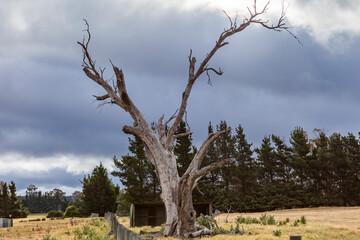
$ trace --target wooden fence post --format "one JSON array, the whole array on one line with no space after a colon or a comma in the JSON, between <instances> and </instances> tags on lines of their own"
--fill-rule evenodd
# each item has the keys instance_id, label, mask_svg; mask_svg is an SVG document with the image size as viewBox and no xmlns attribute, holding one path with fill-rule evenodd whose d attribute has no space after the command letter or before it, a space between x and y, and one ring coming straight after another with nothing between
<instances>
[{"instance_id":1,"label":"wooden fence post","mask_svg":"<svg viewBox=\"0 0 360 240\"><path fill-rule=\"evenodd\" d=\"M125 233L126 229L121 225L119 223L118 230L118 234L117 239L114 238L114 240L122 240L125 239Z\"/></svg>"},{"instance_id":2,"label":"wooden fence post","mask_svg":"<svg viewBox=\"0 0 360 240\"><path fill-rule=\"evenodd\" d=\"M290 240L301 240L302 239L301 235L291 235L290 238Z\"/></svg>"},{"instance_id":3,"label":"wooden fence post","mask_svg":"<svg viewBox=\"0 0 360 240\"><path fill-rule=\"evenodd\" d=\"M108 222L114 235L114 240L142 240L142 237L128 229L118 222L118 221L115 214L113 213L108 212L106 213L105 214L105 218Z\"/></svg>"}]
</instances>

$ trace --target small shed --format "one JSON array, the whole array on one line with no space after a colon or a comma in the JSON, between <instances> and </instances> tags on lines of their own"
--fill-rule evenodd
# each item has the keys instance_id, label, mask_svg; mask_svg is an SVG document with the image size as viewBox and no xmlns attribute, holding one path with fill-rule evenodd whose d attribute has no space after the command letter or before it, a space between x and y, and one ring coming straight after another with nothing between
<instances>
[{"instance_id":1,"label":"small shed","mask_svg":"<svg viewBox=\"0 0 360 240\"><path fill-rule=\"evenodd\" d=\"M132 204L130 210L130 227L151 226L158 226L166 222L165 208L164 204L159 202L160 203L150 203ZM193 203L193 205L198 217L201 213L205 215L210 215L212 212L212 207L211 203Z\"/></svg>"},{"instance_id":2,"label":"small shed","mask_svg":"<svg viewBox=\"0 0 360 240\"><path fill-rule=\"evenodd\" d=\"M0 218L0 228L13 227L13 223L12 219L2 218Z\"/></svg>"}]
</instances>

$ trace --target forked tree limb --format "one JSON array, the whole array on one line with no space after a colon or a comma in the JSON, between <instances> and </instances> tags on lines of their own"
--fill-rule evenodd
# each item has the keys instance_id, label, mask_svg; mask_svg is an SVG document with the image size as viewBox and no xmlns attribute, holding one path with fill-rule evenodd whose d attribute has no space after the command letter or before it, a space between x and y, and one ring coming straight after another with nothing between
<instances>
[{"instance_id":1,"label":"forked tree limb","mask_svg":"<svg viewBox=\"0 0 360 240\"><path fill-rule=\"evenodd\" d=\"M196 182L202 177L208 173L214 170L218 169L222 167L231 161L229 160L231 159L227 158L223 160L218 162L213 163L202 168L197 171L194 175L195 180Z\"/></svg>"},{"instance_id":2,"label":"forked tree limb","mask_svg":"<svg viewBox=\"0 0 360 240\"><path fill-rule=\"evenodd\" d=\"M204 158L207 151L210 147L213 142L219 137L223 134L227 132L231 131L231 128L227 128L227 129L222 130L215 133L210 133L204 141L196 153L187 170L185 171L187 172L192 170L190 169L199 169L201 165L203 158Z\"/></svg>"},{"instance_id":3,"label":"forked tree limb","mask_svg":"<svg viewBox=\"0 0 360 240\"><path fill-rule=\"evenodd\" d=\"M100 69L100 73L96 68L95 61L92 59L88 49L91 38L91 35L88 22L84 19L86 27L85 32L87 33L87 37L84 38L82 42L76 42L82 47L83 57L83 61L82 66L86 76L102 87L107 93L102 96L94 96L97 100L102 101L109 98L111 99L110 103L116 104L130 114L134 121L134 125L137 125L141 122L147 126L145 127L149 127L145 119L142 114L136 106L132 101L127 92L126 87L124 75L122 70L117 67L110 61L111 64L116 77L116 83L113 88L108 82L108 81L103 78L103 73L105 69ZM125 131L132 134L139 134L138 137L143 138L143 135L138 131L128 131L125 126Z\"/></svg>"},{"instance_id":4,"label":"forked tree limb","mask_svg":"<svg viewBox=\"0 0 360 240\"><path fill-rule=\"evenodd\" d=\"M209 62L218 50L229 43L226 41L229 37L246 29L251 23L258 24L268 29L276 31L280 31L284 30L288 32L292 36L301 43L297 37L289 31L289 27L285 26L285 18L286 12L284 9L284 2L282 5L282 12L276 24L274 25L269 25L268 22L263 20L259 17L265 13L268 9L269 1L259 12L257 6L257 2L258 1L254 0L253 11L248 7L249 14L250 16L243 21L240 25L237 24L237 16L234 21L225 13L228 18L230 23L230 27L224 30L220 35L213 48L206 56L197 69L195 65L197 60L192 55L192 50L190 50L189 61L189 73L188 82L185 89L183 93L178 115L170 127L168 132L166 144L170 145L175 140L173 136L175 132L177 127L183 118L187 105L187 103L190 93L195 82L204 72L208 73L210 70L214 72L219 75L221 75L223 71L217 71L213 68L207 67ZM208 74L209 81L210 83L210 77Z\"/></svg>"}]
</instances>

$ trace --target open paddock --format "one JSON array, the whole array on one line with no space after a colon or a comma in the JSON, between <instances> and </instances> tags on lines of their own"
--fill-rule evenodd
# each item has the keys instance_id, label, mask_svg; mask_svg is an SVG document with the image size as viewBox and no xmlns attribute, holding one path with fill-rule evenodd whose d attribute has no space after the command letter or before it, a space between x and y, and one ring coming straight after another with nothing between
<instances>
[{"instance_id":1,"label":"open paddock","mask_svg":"<svg viewBox=\"0 0 360 240\"><path fill-rule=\"evenodd\" d=\"M247 224L242 224L246 234L242 236L236 235L217 235L211 238L211 240L233 240L237 239L244 240L289 240L289 235L302 235L302 240L360 240L360 207L323 207L319 208L313 208L295 209L265 212L266 214L274 216L276 221L285 221L288 217L290 222L283 226L275 225ZM0 240L10 240L15 239L19 240L32 239L43 240L47 235L58 240L67 240L74 239L76 232L87 226L96 231L99 236L105 236L110 229L106 221L102 218L87 218L59 219L51 220L47 219L43 222L44 215L33 215L26 219L14 219L14 228L6 228L0 229ZM228 217L228 222L224 223L227 214L222 214L215 218L220 226L227 230L236 227L235 219L239 216L248 217L256 217L258 220L263 213L231 213ZM158 231L161 227L154 227L145 226L130 229L138 233L142 230L145 231ZM305 216L307 221L305 225L293 226L293 222L302 217ZM129 217L121 217L118 222L129 228ZM274 232L281 232L280 236L275 236ZM40 219L41 221L28 221L31 219Z\"/></svg>"},{"instance_id":2,"label":"open paddock","mask_svg":"<svg viewBox=\"0 0 360 240\"><path fill-rule=\"evenodd\" d=\"M27 218L17 219L13 219L14 227L10 228L0 228L0 240L38 240L49 239L53 240L54 238L57 240L71 240L75 239L75 236L84 235L84 225L88 233L95 235L93 232L96 232L96 235L105 236L110 230L110 228L107 222L104 218L76 218L54 219L52 220L47 218L43 221L46 215L42 214L36 215L31 215ZM37 221L38 218L41 221Z\"/></svg>"},{"instance_id":3,"label":"open paddock","mask_svg":"<svg viewBox=\"0 0 360 240\"><path fill-rule=\"evenodd\" d=\"M236 235L217 235L211 238L211 240L233 240L237 239L242 240L289 240L289 235L301 235L303 240L360 240L360 207L321 207L319 208L315 208L293 209L254 213L230 213L228 217L228 222L224 223L227 214L222 214L215 218L220 226L225 229L229 230L236 227L235 219L239 216L260 218L262 214L272 215L277 222L284 221L289 217L290 222L283 226L275 225L247 224L242 224L246 234L242 236ZM140 228L132 228L133 231L139 233L140 230L147 231L155 231L161 228L158 227L152 228L147 226ZM299 220L302 216L306 217L306 224L299 224L299 226L293 226L294 221ZM128 218L120 218L119 222L129 228L129 223ZM281 231L281 236L274 236L275 231Z\"/></svg>"}]
</instances>

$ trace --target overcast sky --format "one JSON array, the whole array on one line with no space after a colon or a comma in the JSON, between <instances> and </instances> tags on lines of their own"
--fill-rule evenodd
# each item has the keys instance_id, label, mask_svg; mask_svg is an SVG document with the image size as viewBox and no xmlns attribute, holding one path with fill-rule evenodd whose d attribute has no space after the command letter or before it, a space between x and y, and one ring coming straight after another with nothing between
<instances>
[{"instance_id":1,"label":"overcast sky","mask_svg":"<svg viewBox=\"0 0 360 240\"><path fill-rule=\"evenodd\" d=\"M43 192L59 187L68 195L81 188L80 180L102 161L109 171L113 169L112 157L128 154L128 136L121 131L123 124L131 124L131 119L126 112L117 107L108 105L100 108L91 95L100 95L105 92L87 78L81 69L82 53L76 42L83 39L84 19L89 22L93 38L89 49L98 66L107 67L105 74L109 79L113 74L109 65L109 59L124 71L129 94L150 122L157 121L162 114L169 118L179 106L182 92L187 80L189 50L200 62L211 49L219 35L230 24L222 10L233 17L237 15L240 22L247 13L246 6L252 6L252 0L212 0L152 0L76 0L20 0L8 1L2 0L0 6L0 180L8 182L14 179L19 193L24 194L27 186L34 183ZM212 76L212 86L207 84L207 77L202 78L194 87L188 103L188 121L193 133L194 145L199 146L206 135L209 120L215 125L224 119L234 128L240 124L244 127L248 140L258 146L264 136L274 134L288 140L291 131L297 126L303 127L310 135L313 128L323 128L329 132L356 133L360 131L360 23L360 0L287 0L287 25L293 27L291 31L302 41L302 46L286 32L280 33L253 26L230 38L230 44L220 50L210 63L211 67L224 69L224 76ZM280 0L272 0L267 14L263 18L274 22L281 11ZM258 1L259 7L264 5L264 1Z\"/></svg>"}]
</instances>

